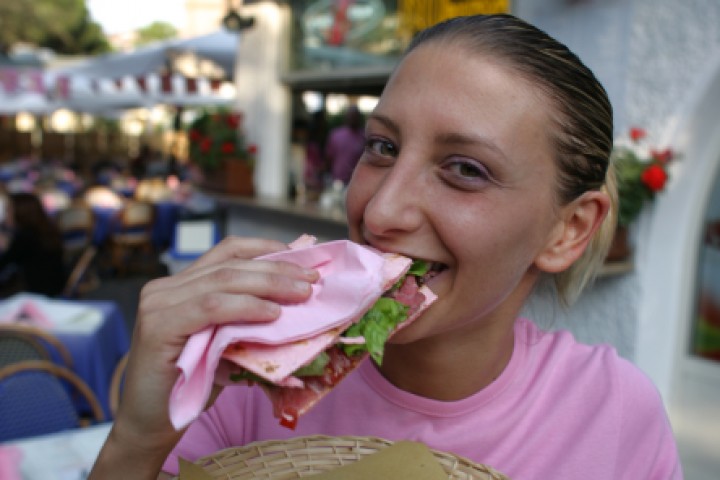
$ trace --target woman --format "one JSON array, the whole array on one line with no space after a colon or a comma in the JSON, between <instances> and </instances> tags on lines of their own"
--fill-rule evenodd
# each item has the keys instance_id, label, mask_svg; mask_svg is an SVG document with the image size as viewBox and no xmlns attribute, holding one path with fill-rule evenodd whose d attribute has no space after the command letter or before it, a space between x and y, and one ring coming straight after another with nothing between
<instances>
[{"instance_id":1,"label":"woman","mask_svg":"<svg viewBox=\"0 0 720 480\"><path fill-rule=\"evenodd\" d=\"M13 284L18 290L50 296L56 296L61 293L65 283L66 275L63 259L63 246L60 231L46 212L38 196L32 193L12 193L8 199L5 221L9 234L7 238L8 244L7 249L0 254L0 271L11 271L15 273L4 281ZM9 294L9 290L3 289Z\"/></svg>"},{"instance_id":2,"label":"woman","mask_svg":"<svg viewBox=\"0 0 720 480\"><path fill-rule=\"evenodd\" d=\"M612 142L612 112L605 92L591 73L566 47L511 15L460 17L431 28L417 36L391 77L366 127L367 146L347 190L347 213L351 240L378 248L441 263L445 269L428 283L439 298L416 322L391 339L381 368L367 361L301 420L295 432L278 427L260 388L228 387L186 432L173 432L168 420L167 399L177 375L174 363L189 335L203 327L233 321L241 310L249 321L271 321L278 313L278 304L306 299L316 275L291 265L244 260L288 247L269 240L229 238L179 276L153 281L143 289L123 406L93 473L96 478L112 478L113 466L132 464L134 478L154 478L159 470L175 473L178 456L191 460L218 449L251 441L317 433L411 439L485 463L514 478L595 479L682 478L673 435L658 394L647 378L610 348L580 345L567 333L545 333L518 315L532 290L544 277L552 278L562 301L570 302L602 261L614 227L612 175L606 175Z\"/></svg>"}]
</instances>

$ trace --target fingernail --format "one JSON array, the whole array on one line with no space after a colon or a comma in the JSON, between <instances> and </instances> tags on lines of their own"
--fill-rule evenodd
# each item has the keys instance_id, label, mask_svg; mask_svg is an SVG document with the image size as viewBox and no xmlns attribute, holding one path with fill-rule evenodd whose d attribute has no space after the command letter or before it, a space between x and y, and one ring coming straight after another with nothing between
<instances>
[{"instance_id":1,"label":"fingernail","mask_svg":"<svg viewBox=\"0 0 720 480\"><path fill-rule=\"evenodd\" d=\"M304 269L304 274L309 277L311 278L315 278L319 277L319 273L317 270L313 269Z\"/></svg>"},{"instance_id":2,"label":"fingernail","mask_svg":"<svg viewBox=\"0 0 720 480\"><path fill-rule=\"evenodd\" d=\"M308 282L300 281L294 281L293 283L294 288L298 290L305 291L306 291L310 288L310 284Z\"/></svg>"}]
</instances>

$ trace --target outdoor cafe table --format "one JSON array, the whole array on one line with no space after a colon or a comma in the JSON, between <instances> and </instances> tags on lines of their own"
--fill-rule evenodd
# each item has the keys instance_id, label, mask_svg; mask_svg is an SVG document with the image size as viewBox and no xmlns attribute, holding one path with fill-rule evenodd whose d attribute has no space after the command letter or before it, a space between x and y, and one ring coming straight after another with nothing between
<instances>
[{"instance_id":1,"label":"outdoor cafe table","mask_svg":"<svg viewBox=\"0 0 720 480\"><path fill-rule=\"evenodd\" d=\"M69 430L0 444L0 479L7 480L85 480L110 430L112 423L107 422L89 427Z\"/></svg>"},{"instance_id":2,"label":"outdoor cafe table","mask_svg":"<svg viewBox=\"0 0 720 480\"><path fill-rule=\"evenodd\" d=\"M95 394L104 411L107 420L111 418L109 403L109 389L115 367L123 355L129 350L130 340L129 335L122 311L114 301L86 300L68 300L49 298L41 295L26 293L20 293L0 301L0 322L13 321L19 309L31 304L37 309L31 310L37 314L26 316L25 321L30 325L46 329L55 335L67 348L73 359L73 371L84 380Z\"/></svg>"}]
</instances>

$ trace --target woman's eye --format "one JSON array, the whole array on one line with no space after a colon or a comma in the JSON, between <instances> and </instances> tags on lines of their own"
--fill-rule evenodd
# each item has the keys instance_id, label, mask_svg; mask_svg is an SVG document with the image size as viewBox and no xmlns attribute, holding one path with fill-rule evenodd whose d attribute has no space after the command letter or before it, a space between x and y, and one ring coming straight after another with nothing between
<instances>
[{"instance_id":1,"label":"woman's eye","mask_svg":"<svg viewBox=\"0 0 720 480\"><path fill-rule=\"evenodd\" d=\"M397 156L397 149L395 145L389 141L375 138L369 138L366 143L366 149L372 153L377 155L393 157Z\"/></svg>"},{"instance_id":2,"label":"woman's eye","mask_svg":"<svg viewBox=\"0 0 720 480\"><path fill-rule=\"evenodd\" d=\"M487 169L478 164L466 161L457 161L446 167L450 172L465 179L472 179L476 178L481 179L489 179L489 174Z\"/></svg>"}]
</instances>

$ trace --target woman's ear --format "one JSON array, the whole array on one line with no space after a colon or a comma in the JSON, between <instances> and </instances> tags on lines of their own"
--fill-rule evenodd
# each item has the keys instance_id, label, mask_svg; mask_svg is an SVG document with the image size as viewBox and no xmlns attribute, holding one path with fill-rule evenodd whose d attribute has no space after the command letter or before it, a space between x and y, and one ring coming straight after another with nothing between
<instances>
[{"instance_id":1,"label":"woman's ear","mask_svg":"<svg viewBox=\"0 0 720 480\"><path fill-rule=\"evenodd\" d=\"M561 214L556 226L551 233L546 246L535 259L535 266L542 271L550 273L558 273L568 268L582 255L608 213L610 206L610 198L606 193L599 191L588 191L567 205L562 207Z\"/></svg>"}]
</instances>

